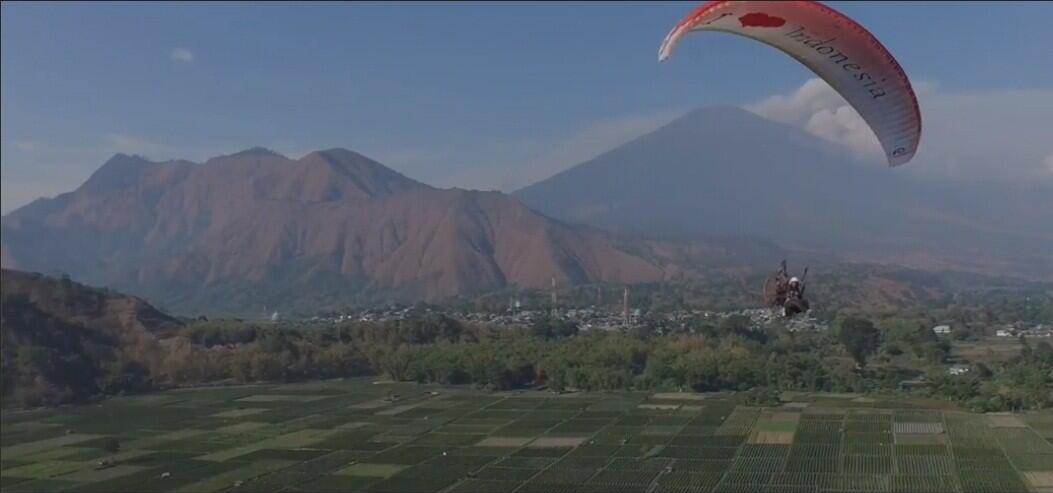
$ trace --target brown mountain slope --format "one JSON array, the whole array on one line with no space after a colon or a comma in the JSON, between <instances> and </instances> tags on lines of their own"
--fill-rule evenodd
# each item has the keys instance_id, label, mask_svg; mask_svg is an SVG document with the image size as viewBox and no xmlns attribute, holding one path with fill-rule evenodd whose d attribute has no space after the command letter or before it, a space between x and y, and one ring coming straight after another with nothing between
<instances>
[{"instance_id":1,"label":"brown mountain slope","mask_svg":"<svg viewBox=\"0 0 1053 493\"><path fill-rule=\"evenodd\" d=\"M696 109L663 127L617 147L513 194L527 205L551 217L630 234L646 234L654 238L687 239L708 235L760 236L791 249L812 251L862 262L874 262L940 271L950 269L1044 281L1053 281L1053 188L1038 181L1026 186L925 179L906 171L860 164L845 150L800 129L765 119L740 108L722 106ZM924 159L907 167L925 166Z\"/></svg>"},{"instance_id":2,"label":"brown mountain slope","mask_svg":"<svg viewBox=\"0 0 1053 493\"><path fill-rule=\"evenodd\" d=\"M433 188L401 175L359 154L341 149L315 152L295 161L259 148L197 164L181 161L154 163L138 157L116 155L77 190L51 199L41 199L3 217L3 263L27 270L68 273L78 280L121 288L179 311L260 313L265 307L314 309L376 298L433 299L513 285L536 288L550 283L615 282L651 282L684 272L673 260L686 252L665 245L624 241L594 230L559 223L522 206L518 201L500 193Z\"/></svg>"},{"instance_id":3,"label":"brown mountain slope","mask_svg":"<svg viewBox=\"0 0 1053 493\"><path fill-rule=\"evenodd\" d=\"M5 304L15 302L28 304L53 319L78 326L116 338L130 341L142 337L164 337L172 334L183 325L180 321L159 311L141 299L106 290L89 287L64 279L56 279L38 274L6 269L2 269L0 277L0 293Z\"/></svg>"},{"instance_id":4,"label":"brown mountain slope","mask_svg":"<svg viewBox=\"0 0 1053 493\"><path fill-rule=\"evenodd\" d=\"M0 346L2 370L2 402L4 406L14 405L31 406L75 401L101 393L139 390L149 387L147 348L154 347L157 338L172 335L182 326L181 322L160 312L140 299L82 285L68 280L4 269L0 273Z\"/></svg>"}]
</instances>

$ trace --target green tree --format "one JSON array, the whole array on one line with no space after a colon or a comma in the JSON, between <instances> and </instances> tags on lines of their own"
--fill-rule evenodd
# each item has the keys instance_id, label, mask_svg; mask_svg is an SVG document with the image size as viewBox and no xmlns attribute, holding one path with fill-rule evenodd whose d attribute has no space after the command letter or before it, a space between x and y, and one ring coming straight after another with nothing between
<instances>
[{"instance_id":1,"label":"green tree","mask_svg":"<svg viewBox=\"0 0 1053 493\"><path fill-rule=\"evenodd\" d=\"M880 344L881 334L871 321L858 317L849 317L842 320L839 326L839 340L856 362L859 367L865 366L868 357L876 351Z\"/></svg>"},{"instance_id":2,"label":"green tree","mask_svg":"<svg viewBox=\"0 0 1053 493\"><path fill-rule=\"evenodd\" d=\"M118 440L113 437L108 437L103 443L103 448L108 454L112 455L116 454L120 449L120 444Z\"/></svg>"},{"instance_id":3,"label":"green tree","mask_svg":"<svg viewBox=\"0 0 1053 493\"><path fill-rule=\"evenodd\" d=\"M756 387L746 392L746 404L754 406L777 406L781 403L778 390L768 387Z\"/></svg>"},{"instance_id":4,"label":"green tree","mask_svg":"<svg viewBox=\"0 0 1053 493\"><path fill-rule=\"evenodd\" d=\"M578 333L579 329L577 323L572 321L559 319L547 316L544 316L534 321L531 327L531 334L537 337L548 339L560 339L572 336Z\"/></svg>"}]
</instances>

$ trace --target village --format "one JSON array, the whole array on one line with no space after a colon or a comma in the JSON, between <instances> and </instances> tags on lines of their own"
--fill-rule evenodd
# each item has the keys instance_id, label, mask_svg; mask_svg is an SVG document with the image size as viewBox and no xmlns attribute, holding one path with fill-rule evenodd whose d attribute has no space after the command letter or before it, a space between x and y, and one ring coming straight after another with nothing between
<instances>
[{"instance_id":1,"label":"village","mask_svg":"<svg viewBox=\"0 0 1053 493\"><path fill-rule=\"evenodd\" d=\"M994 327L983 332L998 338L1048 338L1053 337L1053 324L1042 324L1042 323L1031 325L1021 322L1017 322ZM955 330L949 325L937 325L932 328L933 333L937 335L953 336Z\"/></svg>"},{"instance_id":2,"label":"village","mask_svg":"<svg viewBox=\"0 0 1053 493\"><path fill-rule=\"evenodd\" d=\"M733 317L741 319L750 330L762 330L780 327L790 332L829 330L829 324L808 313L789 319L783 317L777 310L758 308L727 311L717 311L680 309L663 311L649 311L623 306L620 311L592 306L580 308L524 309L514 303L504 312L458 310L427 306L423 307L395 305L310 317L305 321L326 323L363 322L385 322L403 320L415 314L443 314L460 320L510 328L525 328L544 318L573 322L582 331L618 331L644 329L657 334L690 331L697 323L705 321L716 322ZM966 331L944 324L933 326L931 331L938 336L955 337L956 333L972 333L1001 339L1030 338L1053 338L1053 324L1015 322L991 327L971 327ZM270 319L276 322L281 318L275 314Z\"/></svg>"},{"instance_id":3,"label":"village","mask_svg":"<svg viewBox=\"0 0 1053 493\"><path fill-rule=\"evenodd\" d=\"M591 306L582 308L524 309L514 306L503 312L444 310L440 308L426 307L391 306L383 308L371 308L348 313L311 317L308 321L325 323L362 322L382 322L403 320L415 314L440 313L460 320L510 328L527 328L544 318L573 322L580 331L613 331L644 330L658 334L678 332L689 332L700 322L718 322L734 317L749 330L760 330L780 326L789 331L819 331L828 329L828 324L808 314L788 319L784 318L777 311L764 308L720 312L716 311L679 309L668 311L645 311L624 306L618 311Z\"/></svg>"}]
</instances>

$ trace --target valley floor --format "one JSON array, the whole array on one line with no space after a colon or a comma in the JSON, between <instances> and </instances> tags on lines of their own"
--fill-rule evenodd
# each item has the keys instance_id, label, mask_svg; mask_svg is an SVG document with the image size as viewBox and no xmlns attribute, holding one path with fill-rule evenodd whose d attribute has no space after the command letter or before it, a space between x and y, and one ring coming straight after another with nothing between
<instances>
[{"instance_id":1,"label":"valley floor","mask_svg":"<svg viewBox=\"0 0 1053 493\"><path fill-rule=\"evenodd\" d=\"M739 396L727 394L615 393L484 392L471 389L348 379L309 383L177 390L136 397L110 399L98 404L2 414L0 481L3 491L285 491L706 492L804 491L809 492L968 492L1053 491L1053 412L1007 415L983 415L960 412L943 403L842 394L786 394L781 407L746 407Z\"/></svg>"}]
</instances>

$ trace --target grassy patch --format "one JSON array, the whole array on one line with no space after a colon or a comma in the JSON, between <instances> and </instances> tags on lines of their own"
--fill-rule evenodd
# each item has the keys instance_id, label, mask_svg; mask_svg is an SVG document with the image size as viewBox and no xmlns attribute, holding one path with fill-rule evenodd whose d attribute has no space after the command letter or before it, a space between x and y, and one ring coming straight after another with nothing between
<instances>
[{"instance_id":1,"label":"grassy patch","mask_svg":"<svg viewBox=\"0 0 1053 493\"><path fill-rule=\"evenodd\" d=\"M90 468L90 464L85 462L77 462L53 460L47 460L16 467L3 471L4 476L33 479L45 479L63 475L85 468Z\"/></svg>"},{"instance_id":2,"label":"grassy patch","mask_svg":"<svg viewBox=\"0 0 1053 493\"><path fill-rule=\"evenodd\" d=\"M406 468L408 466L397 464L358 463L348 466L336 472L337 475L362 476L385 478L389 477Z\"/></svg>"}]
</instances>

